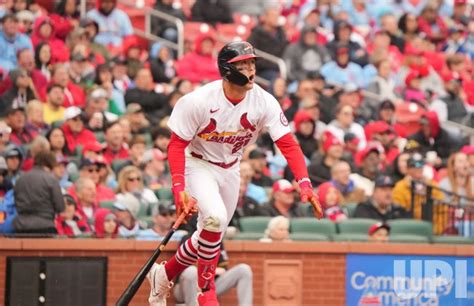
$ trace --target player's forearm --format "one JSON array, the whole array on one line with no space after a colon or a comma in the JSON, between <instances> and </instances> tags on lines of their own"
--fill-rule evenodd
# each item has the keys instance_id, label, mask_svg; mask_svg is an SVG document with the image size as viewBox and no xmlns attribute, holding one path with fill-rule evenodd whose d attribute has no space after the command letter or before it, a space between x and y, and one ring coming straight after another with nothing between
<instances>
[{"instance_id":1,"label":"player's forearm","mask_svg":"<svg viewBox=\"0 0 474 306\"><path fill-rule=\"evenodd\" d=\"M168 161L172 178L172 187L178 186L182 186L184 189L185 183L185 179L184 175L185 167L185 149L189 143L189 142L182 139L174 133L172 133L168 148Z\"/></svg>"},{"instance_id":2,"label":"player's forearm","mask_svg":"<svg viewBox=\"0 0 474 306\"><path fill-rule=\"evenodd\" d=\"M302 151L298 143L297 144L292 135L289 133L278 139L275 143L280 150L287 161L290 168L297 181L299 181L304 178L308 178L308 173L306 165Z\"/></svg>"}]
</instances>

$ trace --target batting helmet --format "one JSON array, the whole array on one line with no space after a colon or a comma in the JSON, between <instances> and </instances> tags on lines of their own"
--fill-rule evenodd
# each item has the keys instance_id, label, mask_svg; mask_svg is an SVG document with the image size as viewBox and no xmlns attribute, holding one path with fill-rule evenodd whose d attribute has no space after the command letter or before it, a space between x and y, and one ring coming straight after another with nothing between
<instances>
[{"instance_id":1,"label":"batting helmet","mask_svg":"<svg viewBox=\"0 0 474 306\"><path fill-rule=\"evenodd\" d=\"M236 67L232 64L238 61L254 58L258 58L253 47L250 43L243 41L239 41L237 42L232 42L225 45L220 51L218 55L218 64L220 75L226 80L232 83L242 86L246 85L249 81L247 77L236 69Z\"/></svg>"}]
</instances>

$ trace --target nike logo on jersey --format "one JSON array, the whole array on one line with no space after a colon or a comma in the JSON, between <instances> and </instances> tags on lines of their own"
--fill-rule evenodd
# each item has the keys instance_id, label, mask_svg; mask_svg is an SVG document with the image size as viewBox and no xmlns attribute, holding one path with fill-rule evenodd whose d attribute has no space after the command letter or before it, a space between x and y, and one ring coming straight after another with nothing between
<instances>
[{"instance_id":1,"label":"nike logo on jersey","mask_svg":"<svg viewBox=\"0 0 474 306\"><path fill-rule=\"evenodd\" d=\"M218 108L214 110L211 109L210 112L211 114L216 112L220 109Z\"/></svg>"}]
</instances>

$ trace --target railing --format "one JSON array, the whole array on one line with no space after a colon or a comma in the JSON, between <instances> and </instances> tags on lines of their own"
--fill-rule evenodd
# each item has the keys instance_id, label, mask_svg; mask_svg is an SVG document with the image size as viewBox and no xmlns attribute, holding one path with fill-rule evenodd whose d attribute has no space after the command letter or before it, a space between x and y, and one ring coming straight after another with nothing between
<instances>
[{"instance_id":1,"label":"railing","mask_svg":"<svg viewBox=\"0 0 474 306\"><path fill-rule=\"evenodd\" d=\"M469 141L470 145L474 145L474 128L461 124L451 121L446 121L441 123L442 127L446 129L455 133L457 133L461 132L461 134L466 136L469 137ZM472 113L471 116L473 116Z\"/></svg>"},{"instance_id":2,"label":"railing","mask_svg":"<svg viewBox=\"0 0 474 306\"><path fill-rule=\"evenodd\" d=\"M474 237L474 198L470 198L444 189L436 186L419 181L412 181L410 190L411 194L411 211L413 218L428 221L433 223L433 232L437 235L451 235L469 237Z\"/></svg>"}]
</instances>

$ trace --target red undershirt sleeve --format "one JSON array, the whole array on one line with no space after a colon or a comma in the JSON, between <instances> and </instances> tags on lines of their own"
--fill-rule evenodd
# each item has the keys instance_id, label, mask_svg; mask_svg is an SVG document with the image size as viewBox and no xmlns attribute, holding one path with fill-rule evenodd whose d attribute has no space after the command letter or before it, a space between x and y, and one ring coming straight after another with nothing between
<instances>
[{"instance_id":1,"label":"red undershirt sleeve","mask_svg":"<svg viewBox=\"0 0 474 306\"><path fill-rule=\"evenodd\" d=\"M182 185L184 189L185 183L185 178L184 174L185 168L185 148L189 145L189 141L184 140L174 133L172 133L169 144L168 149L168 161L172 178L172 184L174 188L177 185Z\"/></svg>"},{"instance_id":2,"label":"red undershirt sleeve","mask_svg":"<svg viewBox=\"0 0 474 306\"><path fill-rule=\"evenodd\" d=\"M280 150L287 161L290 168L297 181L299 181L304 178L308 178L308 174L304 156L300 147L298 143L294 139L291 133L287 133L276 141L274 142Z\"/></svg>"}]
</instances>

